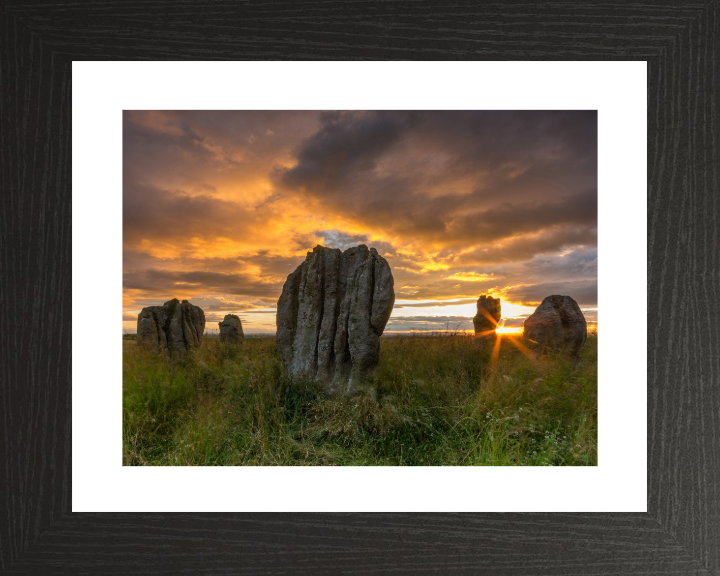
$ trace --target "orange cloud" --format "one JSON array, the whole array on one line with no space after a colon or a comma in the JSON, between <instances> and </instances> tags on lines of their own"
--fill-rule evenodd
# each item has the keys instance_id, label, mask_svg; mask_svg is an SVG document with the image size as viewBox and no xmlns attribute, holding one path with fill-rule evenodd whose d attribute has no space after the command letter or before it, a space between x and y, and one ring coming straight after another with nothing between
<instances>
[{"instance_id":1,"label":"orange cloud","mask_svg":"<svg viewBox=\"0 0 720 576\"><path fill-rule=\"evenodd\" d=\"M480 274L473 272L458 272L446 277L446 279L451 280L458 280L468 282L486 281L490 280L491 281L495 280L494 275L490 274Z\"/></svg>"}]
</instances>

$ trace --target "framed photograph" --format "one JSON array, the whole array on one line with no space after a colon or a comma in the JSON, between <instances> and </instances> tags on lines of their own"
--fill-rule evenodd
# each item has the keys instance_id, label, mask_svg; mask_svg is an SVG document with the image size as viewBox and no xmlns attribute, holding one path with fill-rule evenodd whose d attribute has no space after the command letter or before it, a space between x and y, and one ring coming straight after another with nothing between
<instances>
[{"instance_id":1,"label":"framed photograph","mask_svg":"<svg viewBox=\"0 0 720 576\"><path fill-rule=\"evenodd\" d=\"M598 280L597 110L126 110L123 116L123 464L130 466L309 466L597 466ZM644 251L645 235L638 226L634 242ZM624 234L623 250L627 254L630 234ZM637 389L645 388L641 372Z\"/></svg>"},{"instance_id":2,"label":"framed photograph","mask_svg":"<svg viewBox=\"0 0 720 576\"><path fill-rule=\"evenodd\" d=\"M372 63L143 63L73 63L73 117L74 154L88 160L73 181L75 234L98 239L76 249L75 297L94 307L118 289L116 269L122 269L123 352L103 346L112 325L99 327L73 374L73 511L203 511L391 512L398 511L642 511L646 506L645 424L629 415L645 411L645 366L624 343L624 313L617 307L601 313L608 325L606 340L595 336L598 303L631 285L645 285L645 223L635 215L645 210L646 71L644 63ZM99 174L116 182L103 205L91 208ZM91 374L113 365L113 384L98 390ZM305 82L315 89L300 94L281 91L285 82ZM306 495L303 499L270 488L289 482ZM123 438L122 454L97 448ZM261 88L240 97L238 79ZM122 163L105 152L122 141ZM436 484L453 484L457 491L427 491ZM194 490L197 481L215 485L211 493ZM171 490L167 488L167 465L176 467ZM363 489L367 484L384 486L380 494ZM623 143L610 142L609 135L622 132ZM547 89L527 91L541 78ZM536 490L518 496L527 482ZM441 89L426 87L430 75ZM642 296L635 308L645 314ZM489 490L472 494L479 483Z\"/></svg>"},{"instance_id":3,"label":"framed photograph","mask_svg":"<svg viewBox=\"0 0 720 576\"><path fill-rule=\"evenodd\" d=\"M718 50L716 5L531 7L447 8L452 34L440 33L435 15L402 12L397 5L318 13L317 21L295 6L269 18L260 6L215 7L202 26L185 4L167 21L144 20L112 5L56 11L9 4L2 11L3 141L0 162L6 190L3 299L25 323L5 330L2 390L4 486L1 499L0 570L10 573L165 573L373 573L381 571L523 574L711 574L719 570L718 435L714 303L717 158L714 67ZM597 347L596 447L575 448L543 424L542 437L554 446L538 457L522 447L530 426L497 430L506 448L462 458L449 436L430 458L413 437L378 461L379 451L340 451L358 439L329 432L345 399L281 419L309 433L279 438L277 427L253 436L217 406L203 401L202 385L214 386L212 360L227 371L252 368L238 357L252 350L257 379L265 369L287 375L303 368L297 316L282 329L282 293L294 303L292 276L308 277L307 268L365 244L374 267L374 301L388 301L383 260L394 278L393 303L368 318L370 329L382 326L381 359L366 372L359 365L309 363L332 402L336 380L363 403L376 422L391 414L410 419L432 348L417 356L402 402L378 377L396 332L466 330L478 337L415 336L440 347L458 337L488 356L477 390L499 378L530 374L532 361L560 358L535 349L543 342L510 333L553 293L533 293L562 277L584 319L602 325ZM212 354L189 367L192 406L171 416L148 407L170 405L148 388L151 358L173 356L172 345L191 346L200 317L219 334L196 330ZM527 259L477 266L479 256L450 245L461 236L472 248L482 224L494 249L545 229L573 236L547 258L538 237L525 238ZM257 196L243 213L234 166L243 162L262 168L243 185ZM541 126L560 138L544 146L541 164L502 153L537 147ZM472 304L479 322L455 327L440 307ZM356 134L376 134L386 125L395 128L404 146L373 145ZM278 365L267 365L261 335L267 326L278 330ZM213 425L232 427L241 439L229 449L210 440ZM534 180L519 193L507 182L551 169L566 177ZM131 394L122 394L130 347L140 375ZM495 226L471 221L484 192ZM597 145L597 177L581 170L592 141ZM495 343L513 339L519 368L514 368ZM476 138L479 117L498 129L481 144ZM414 207L401 185L412 180L424 203ZM480 316L501 330L487 346ZM371 62L240 62L312 58ZM454 226L453 233L432 238L432 222ZM171 324L177 311L189 330L173 335ZM568 365L588 362L586 340ZM475 60L486 62L379 62L416 59ZM335 438L335 452L314 442L319 436ZM471 412L451 425L469 425L479 413ZM401 33L409 26L421 32L422 42ZM228 387L238 406L251 399ZM588 207L596 206L594 242ZM274 328L262 315L277 309ZM494 298L507 307L494 317ZM312 413L323 429L309 429ZM293 344L282 349L284 328ZM519 110L534 118L518 123ZM533 310L508 310L521 302ZM490 406L481 415L496 422Z\"/></svg>"}]
</instances>

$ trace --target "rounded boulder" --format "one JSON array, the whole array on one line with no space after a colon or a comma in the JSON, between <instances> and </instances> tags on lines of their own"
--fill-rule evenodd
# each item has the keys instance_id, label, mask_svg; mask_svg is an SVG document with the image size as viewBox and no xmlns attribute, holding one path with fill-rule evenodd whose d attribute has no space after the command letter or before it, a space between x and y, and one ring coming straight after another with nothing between
<instances>
[{"instance_id":1,"label":"rounded boulder","mask_svg":"<svg viewBox=\"0 0 720 576\"><path fill-rule=\"evenodd\" d=\"M587 323L577 302L569 296L552 295L545 298L532 315L525 320L523 338L526 344L541 351L552 350L560 350L577 356L587 337Z\"/></svg>"}]
</instances>

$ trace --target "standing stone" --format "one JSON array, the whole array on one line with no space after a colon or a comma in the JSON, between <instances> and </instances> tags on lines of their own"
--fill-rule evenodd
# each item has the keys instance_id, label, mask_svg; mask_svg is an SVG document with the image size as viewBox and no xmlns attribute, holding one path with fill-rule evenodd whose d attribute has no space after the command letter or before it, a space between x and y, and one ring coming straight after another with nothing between
<instances>
[{"instance_id":1,"label":"standing stone","mask_svg":"<svg viewBox=\"0 0 720 576\"><path fill-rule=\"evenodd\" d=\"M277 344L283 367L287 374L296 379L323 381L327 394L352 393L365 387L365 380L379 362L380 348L379 340L390 316L394 302L394 283L388 262L374 249L361 245L344 251L318 246L308 253L305 261L287 277L277 307Z\"/></svg>"},{"instance_id":2,"label":"standing stone","mask_svg":"<svg viewBox=\"0 0 720 576\"><path fill-rule=\"evenodd\" d=\"M541 351L550 350L561 350L577 356L587 337L587 323L576 301L568 296L552 295L545 298L532 315L525 320L523 338L527 344L537 348Z\"/></svg>"},{"instance_id":3,"label":"standing stone","mask_svg":"<svg viewBox=\"0 0 720 576\"><path fill-rule=\"evenodd\" d=\"M229 314L225 316L223 321L218 323L220 331L220 341L229 343L242 344L244 339L244 335L240 318L237 315Z\"/></svg>"},{"instance_id":4,"label":"standing stone","mask_svg":"<svg viewBox=\"0 0 720 576\"><path fill-rule=\"evenodd\" d=\"M477 313L473 320L475 331L475 337L490 338L495 337L495 331L501 317L501 300L492 297L488 295L481 295L477 302Z\"/></svg>"},{"instance_id":5,"label":"standing stone","mask_svg":"<svg viewBox=\"0 0 720 576\"><path fill-rule=\"evenodd\" d=\"M180 301L174 299L167 302L162 306L152 306L143 308L138 316L137 333L137 345L147 349L174 352L184 352L200 346L205 326L205 316L202 309L193 305L186 300Z\"/></svg>"}]
</instances>

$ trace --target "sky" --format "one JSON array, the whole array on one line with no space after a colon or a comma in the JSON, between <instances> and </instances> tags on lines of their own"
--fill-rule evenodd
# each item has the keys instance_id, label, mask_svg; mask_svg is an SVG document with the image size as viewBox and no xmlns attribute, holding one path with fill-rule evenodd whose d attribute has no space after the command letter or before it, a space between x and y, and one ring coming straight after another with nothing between
<instances>
[{"instance_id":1,"label":"sky","mask_svg":"<svg viewBox=\"0 0 720 576\"><path fill-rule=\"evenodd\" d=\"M471 330L479 295L500 296L505 327L519 327L547 295L558 294L574 297L592 327L597 321L597 115L595 111L125 111L123 117L123 331L134 332L140 309L175 298L188 300L204 309L209 333L228 312L240 315L245 333L275 332L275 308L284 282L316 244L343 249L360 244L376 248L388 261L394 277L396 302L385 332Z\"/></svg>"}]
</instances>

